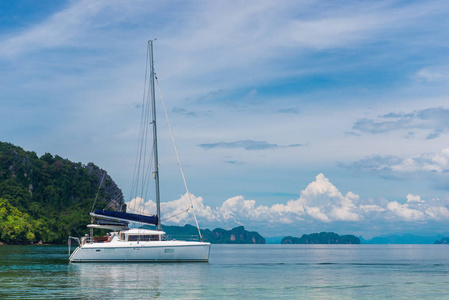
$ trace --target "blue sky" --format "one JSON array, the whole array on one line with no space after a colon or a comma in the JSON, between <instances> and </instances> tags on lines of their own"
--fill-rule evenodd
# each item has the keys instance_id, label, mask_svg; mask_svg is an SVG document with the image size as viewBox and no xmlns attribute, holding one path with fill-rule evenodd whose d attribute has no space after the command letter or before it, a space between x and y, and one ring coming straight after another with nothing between
<instances>
[{"instance_id":1,"label":"blue sky","mask_svg":"<svg viewBox=\"0 0 449 300\"><path fill-rule=\"evenodd\" d=\"M0 4L0 138L41 155L47 152L84 163L93 162L109 172L129 200L139 126L147 40L155 38L155 65L191 192L194 196L201 226L231 228L241 224L266 236L293 235L328 230L365 236L402 232L429 234L446 232L449 224L449 126L448 81L449 4L445 1L162 1L104 1L18 1ZM188 206L166 124L160 121L159 131L163 213L170 215ZM151 212L154 199L133 199ZM180 224L192 221L190 215L182 215L170 222Z\"/></svg>"}]
</instances>

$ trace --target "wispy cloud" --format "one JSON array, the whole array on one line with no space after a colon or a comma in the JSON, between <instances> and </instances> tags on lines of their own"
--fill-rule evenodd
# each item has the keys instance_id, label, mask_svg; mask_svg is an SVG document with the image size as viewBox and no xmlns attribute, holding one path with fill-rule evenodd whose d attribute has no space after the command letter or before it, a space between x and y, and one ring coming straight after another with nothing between
<instances>
[{"instance_id":1,"label":"wispy cloud","mask_svg":"<svg viewBox=\"0 0 449 300\"><path fill-rule=\"evenodd\" d=\"M376 134L399 130L405 130L409 131L413 129L430 130L431 132L427 134L427 139L433 139L438 137L443 133L449 131L449 109L441 107L434 108L430 108L406 113L402 112L397 113L393 112L380 116L376 119L368 119L366 118L357 120L353 126L353 130L363 133L367 133Z\"/></svg>"},{"instance_id":2,"label":"wispy cloud","mask_svg":"<svg viewBox=\"0 0 449 300\"><path fill-rule=\"evenodd\" d=\"M227 160L223 162L233 165L240 165L244 164L244 162L235 160Z\"/></svg>"},{"instance_id":3,"label":"wispy cloud","mask_svg":"<svg viewBox=\"0 0 449 300\"><path fill-rule=\"evenodd\" d=\"M340 163L339 165L356 173L367 173L389 178L419 178L430 182L439 188L449 189L449 149L444 149L438 153L428 153L415 156L395 156L391 155L387 156L379 156L381 155L371 156L348 164Z\"/></svg>"},{"instance_id":4,"label":"wispy cloud","mask_svg":"<svg viewBox=\"0 0 449 300\"><path fill-rule=\"evenodd\" d=\"M174 107L172 110L173 113L176 113L190 117L197 117L197 113L192 111L188 111L185 109L177 107Z\"/></svg>"},{"instance_id":5,"label":"wispy cloud","mask_svg":"<svg viewBox=\"0 0 449 300\"><path fill-rule=\"evenodd\" d=\"M25 53L33 52L61 47L79 47L78 43L82 35L93 25L94 27L107 25L107 23L101 23L105 20L98 20L97 15L108 6L113 6L114 2L102 1L80 1L51 16L43 22L32 27L27 30L5 39L1 42L0 58L5 57L15 57Z\"/></svg>"},{"instance_id":6,"label":"wispy cloud","mask_svg":"<svg viewBox=\"0 0 449 300\"><path fill-rule=\"evenodd\" d=\"M449 70L447 67L443 67L439 66L441 67L427 67L420 70L415 74L414 78L420 81L423 81L431 83L444 82L448 82L449 80Z\"/></svg>"},{"instance_id":7,"label":"wispy cloud","mask_svg":"<svg viewBox=\"0 0 449 300\"><path fill-rule=\"evenodd\" d=\"M228 142L222 142L206 144L200 144L199 146L205 149L209 149L220 148L231 149L229 148L235 149L239 148L247 150L259 150L274 149L281 148L300 147L304 145L300 144L282 145L272 144L265 141L242 140L244 141Z\"/></svg>"},{"instance_id":8,"label":"wispy cloud","mask_svg":"<svg viewBox=\"0 0 449 300\"><path fill-rule=\"evenodd\" d=\"M282 109L279 109L278 111L279 113L294 114L299 114L299 109L297 108L286 108Z\"/></svg>"}]
</instances>

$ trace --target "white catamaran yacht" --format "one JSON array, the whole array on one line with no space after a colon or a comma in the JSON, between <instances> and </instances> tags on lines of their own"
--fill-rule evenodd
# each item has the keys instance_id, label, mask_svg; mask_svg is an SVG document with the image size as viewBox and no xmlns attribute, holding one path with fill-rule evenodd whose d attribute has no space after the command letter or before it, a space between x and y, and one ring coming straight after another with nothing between
<instances>
[{"instance_id":1,"label":"white catamaran yacht","mask_svg":"<svg viewBox=\"0 0 449 300\"><path fill-rule=\"evenodd\" d=\"M90 229L90 235L80 238L69 237L69 254L71 238L77 240L79 245L69 257L70 262L197 262L208 262L210 250L210 243L202 241L201 233L199 229L194 210L193 214L198 230L198 234L201 241L192 241L170 240L161 229L161 220L159 186L158 154L157 148L156 110L154 85L155 77L153 58L153 44L151 39L148 44L149 85L148 101L152 111L151 125L153 133L153 140L152 155L154 159L154 171L156 206L157 214L153 216L124 212L104 210L95 210L91 212L92 224L87 225ZM106 236L94 237L92 232L95 228L99 229L112 230ZM129 228L130 223L145 225L155 225L157 229ZM180 162L179 163L187 192L190 197ZM192 204L189 209L194 209ZM96 223L92 222L97 219ZM176 144L174 143L176 152Z\"/></svg>"}]
</instances>

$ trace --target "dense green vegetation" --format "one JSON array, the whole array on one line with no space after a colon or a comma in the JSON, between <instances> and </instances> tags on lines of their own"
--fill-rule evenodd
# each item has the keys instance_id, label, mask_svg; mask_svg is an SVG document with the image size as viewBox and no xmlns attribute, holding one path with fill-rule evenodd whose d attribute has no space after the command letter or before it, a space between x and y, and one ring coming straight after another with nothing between
<instances>
[{"instance_id":1,"label":"dense green vegetation","mask_svg":"<svg viewBox=\"0 0 449 300\"><path fill-rule=\"evenodd\" d=\"M259 233L255 232L250 232L244 229L244 226L240 226L230 230L220 229L222 228L217 228L213 230L205 229L201 229L201 233L204 241L209 242L215 244L265 244L265 240ZM196 227L189 225L185 225L184 227L176 226L163 226L163 230L171 237L175 237L181 239L187 239L191 236L198 237L198 231Z\"/></svg>"},{"instance_id":2,"label":"dense green vegetation","mask_svg":"<svg viewBox=\"0 0 449 300\"><path fill-rule=\"evenodd\" d=\"M105 172L93 164L84 165L80 163L74 163L66 159L46 153L39 158L35 152L28 152L21 148L8 143L0 142L0 242L13 244L44 243L64 243L69 235L79 235L86 230L86 225L90 219L88 213L91 209ZM123 204L123 195L109 176L105 175L104 179L94 208L104 208L112 200L112 206L118 210Z\"/></svg>"},{"instance_id":3,"label":"dense green vegetation","mask_svg":"<svg viewBox=\"0 0 449 300\"><path fill-rule=\"evenodd\" d=\"M360 244L360 240L358 237L351 235L347 235L339 236L338 234L331 232L322 232L320 233L315 233L307 235L303 234L300 238L296 237L289 236L282 239L281 244Z\"/></svg>"}]
</instances>

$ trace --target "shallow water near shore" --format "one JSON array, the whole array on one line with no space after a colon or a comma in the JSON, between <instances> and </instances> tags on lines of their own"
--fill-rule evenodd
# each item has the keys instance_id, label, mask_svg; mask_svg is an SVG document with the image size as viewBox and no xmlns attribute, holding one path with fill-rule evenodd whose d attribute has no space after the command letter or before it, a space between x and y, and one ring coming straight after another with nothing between
<instances>
[{"instance_id":1,"label":"shallow water near shore","mask_svg":"<svg viewBox=\"0 0 449 300\"><path fill-rule=\"evenodd\" d=\"M447 299L449 295L449 246L445 245L212 245L210 263L101 263L73 264L68 262L67 246L7 246L0 246L0 299L49 299L53 298L78 299L194 298L231 298L361 299L406 298L419 299L426 298Z\"/></svg>"}]
</instances>

